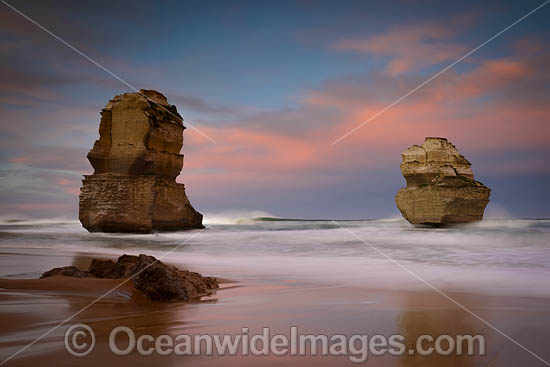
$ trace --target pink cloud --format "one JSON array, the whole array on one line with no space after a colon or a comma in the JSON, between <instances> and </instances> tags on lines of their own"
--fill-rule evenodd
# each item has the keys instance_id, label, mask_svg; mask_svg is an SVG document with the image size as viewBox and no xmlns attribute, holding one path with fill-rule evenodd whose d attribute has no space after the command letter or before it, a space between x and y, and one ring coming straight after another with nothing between
<instances>
[{"instance_id":1,"label":"pink cloud","mask_svg":"<svg viewBox=\"0 0 550 367\"><path fill-rule=\"evenodd\" d=\"M338 172L350 172L399 167L400 152L412 144L422 142L425 136L446 136L460 148L470 152L490 152L541 149L549 149L550 133L547 122L550 111L548 104L532 104L541 91L528 85L524 91L517 91L518 85L548 79L550 74L535 67L546 54L532 58L519 55L511 58L492 59L480 64L471 71L461 74L451 71L386 112L332 148L330 143L385 107L391 100L384 101L373 98L377 90L372 91L369 85L359 87L345 80L329 84L304 96L301 108L312 112L330 107L337 109L339 118L330 125L312 119L307 121L310 128L299 134L292 130L276 132L266 126L261 130L251 130L248 125L215 128L200 127L209 135L215 138L219 144L209 144L196 134L187 134L184 149L187 155L184 171L185 182L200 182L199 189L217 182L253 187L261 184L269 186L321 185L328 180L333 183L336 179L321 173L330 170L336 177ZM546 157L541 156L537 162L525 161L521 172L532 170L534 172L545 166ZM416 80L412 79L399 92L406 91L415 86ZM494 172L510 172L510 169L494 166ZM516 168L521 166L522 157L513 163ZM215 173L203 171L214 168ZM394 98L400 96L394 91Z\"/></svg>"},{"instance_id":2,"label":"pink cloud","mask_svg":"<svg viewBox=\"0 0 550 367\"><path fill-rule=\"evenodd\" d=\"M59 185L70 185L74 184L74 182L70 180L64 179L66 178L62 178L57 181Z\"/></svg>"},{"instance_id":3,"label":"pink cloud","mask_svg":"<svg viewBox=\"0 0 550 367\"><path fill-rule=\"evenodd\" d=\"M68 193L72 195L77 195L77 197L80 193L80 182L75 181L66 179L65 178L61 178L57 180L57 183L62 186L64 192Z\"/></svg>"},{"instance_id":4,"label":"pink cloud","mask_svg":"<svg viewBox=\"0 0 550 367\"><path fill-rule=\"evenodd\" d=\"M334 46L337 50L351 51L379 56L390 56L391 60L386 67L386 72L394 76L409 71L455 59L467 52L467 47L448 41L457 34L457 22L461 27L468 23L460 20L449 24L439 23L428 23L420 25L403 26L377 35L364 38L346 39L337 42Z\"/></svg>"},{"instance_id":5,"label":"pink cloud","mask_svg":"<svg viewBox=\"0 0 550 367\"><path fill-rule=\"evenodd\" d=\"M11 163L46 169L60 169L85 173L90 172L91 169L86 158L87 150L78 148L60 147L39 147L26 148L25 154L7 159ZM11 146L9 142L3 143L6 147Z\"/></svg>"},{"instance_id":6,"label":"pink cloud","mask_svg":"<svg viewBox=\"0 0 550 367\"><path fill-rule=\"evenodd\" d=\"M188 143L195 144L200 150L200 159L186 160L185 167L190 168L222 168L232 170L246 170L267 169L289 171L307 166L314 160L315 154L314 146L310 142L299 137L295 137L268 132L251 131L240 127L232 127L217 129L203 127L201 130L210 136L219 136L217 145L203 144L202 138Z\"/></svg>"}]
</instances>

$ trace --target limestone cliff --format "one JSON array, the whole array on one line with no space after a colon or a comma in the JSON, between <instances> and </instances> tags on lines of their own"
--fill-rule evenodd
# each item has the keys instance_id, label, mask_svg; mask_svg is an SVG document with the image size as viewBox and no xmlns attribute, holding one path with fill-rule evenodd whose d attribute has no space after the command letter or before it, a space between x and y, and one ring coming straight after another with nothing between
<instances>
[{"instance_id":1,"label":"limestone cliff","mask_svg":"<svg viewBox=\"0 0 550 367\"><path fill-rule=\"evenodd\" d=\"M444 138L427 137L421 146L415 145L402 153L401 171L407 182L407 187L400 190L395 199L397 206L405 218L413 224L445 225L478 221L482 219L484 210L489 201L490 189L474 179L470 162L460 154L454 146Z\"/></svg>"},{"instance_id":2,"label":"limestone cliff","mask_svg":"<svg viewBox=\"0 0 550 367\"><path fill-rule=\"evenodd\" d=\"M183 120L173 105L168 104L166 97L160 93L152 90L141 90L140 93L128 93L114 97L101 112L101 120L99 130L100 136L89 153L88 158L94 169L94 174L85 176L80 195L79 218L83 226L90 231L115 232L144 232L198 228L202 228L202 215L192 207L185 193L185 185L174 182L183 167L183 156L180 152L183 142Z\"/></svg>"}]
</instances>

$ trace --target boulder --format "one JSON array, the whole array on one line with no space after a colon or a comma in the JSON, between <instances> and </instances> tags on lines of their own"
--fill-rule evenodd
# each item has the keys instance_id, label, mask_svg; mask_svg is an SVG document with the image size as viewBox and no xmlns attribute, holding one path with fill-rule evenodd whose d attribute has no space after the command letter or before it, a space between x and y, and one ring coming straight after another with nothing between
<instances>
[{"instance_id":1,"label":"boulder","mask_svg":"<svg viewBox=\"0 0 550 367\"><path fill-rule=\"evenodd\" d=\"M89 272L83 271L78 268L74 266L66 266L52 269L42 274L41 279L53 276L64 276L78 278L84 278L92 276Z\"/></svg>"},{"instance_id":2,"label":"boulder","mask_svg":"<svg viewBox=\"0 0 550 367\"><path fill-rule=\"evenodd\" d=\"M421 224L437 226L441 226L479 221L483 218L484 209L488 203L491 190L480 182L475 180L471 167L471 163L457 151L456 147L445 138L433 137L427 137L421 146L414 145L402 153L401 171L407 183L407 187L400 189L395 198L396 203L404 218L413 224Z\"/></svg>"},{"instance_id":3,"label":"boulder","mask_svg":"<svg viewBox=\"0 0 550 367\"><path fill-rule=\"evenodd\" d=\"M217 279L212 277L204 277L198 273L180 269L163 263L152 256L141 254L139 256L125 255L120 256L117 261L93 259L88 271L84 271L72 266L53 269L44 273L41 278L59 275L79 278L90 277L105 279L118 279L131 278L134 288L142 292L152 300L158 301L177 300L187 301L194 297L204 295L219 287Z\"/></svg>"},{"instance_id":4,"label":"boulder","mask_svg":"<svg viewBox=\"0 0 550 367\"><path fill-rule=\"evenodd\" d=\"M123 232L146 233L154 231L171 231L198 228L202 228L202 215L193 208L186 195L184 185L174 182L183 167L183 155L179 153L183 144L183 121L175 106L169 104L165 96L158 92L150 90L141 90L140 93L128 93L115 96L101 112L101 120L99 130L100 137L88 154L88 158L94 169L94 175L85 175L80 193L79 218L83 226L91 232Z\"/></svg>"}]
</instances>

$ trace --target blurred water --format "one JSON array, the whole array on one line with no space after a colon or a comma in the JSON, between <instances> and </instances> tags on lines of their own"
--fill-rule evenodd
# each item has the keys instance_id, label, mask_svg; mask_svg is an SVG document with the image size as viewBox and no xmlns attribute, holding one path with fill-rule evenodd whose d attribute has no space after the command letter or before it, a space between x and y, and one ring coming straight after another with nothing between
<instances>
[{"instance_id":1,"label":"blurred water","mask_svg":"<svg viewBox=\"0 0 550 367\"><path fill-rule=\"evenodd\" d=\"M266 281L271 279L302 280L380 288L415 289L426 286L373 249L371 245L436 286L459 291L550 297L550 220L515 219L487 220L475 224L452 228L415 228L402 219L347 221L320 221L233 217L206 217L207 230L142 235L89 233L76 221L3 222L0 226L0 277L35 277L54 266L68 265L75 254L109 254L113 255L147 253L158 257L179 246L162 261L184 265L208 274L235 279ZM346 230L350 230L369 244L361 242Z\"/></svg>"}]
</instances>

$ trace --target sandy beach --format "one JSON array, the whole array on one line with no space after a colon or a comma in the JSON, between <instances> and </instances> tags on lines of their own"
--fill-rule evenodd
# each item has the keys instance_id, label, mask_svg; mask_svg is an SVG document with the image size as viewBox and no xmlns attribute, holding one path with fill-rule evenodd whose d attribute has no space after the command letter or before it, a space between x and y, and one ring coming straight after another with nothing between
<instances>
[{"instance_id":1,"label":"sandy beach","mask_svg":"<svg viewBox=\"0 0 550 367\"><path fill-rule=\"evenodd\" d=\"M125 356L114 356L108 346L109 332L119 325L130 327L135 333L152 335L239 334L242 327L248 327L251 334L261 333L262 327L269 327L272 333L289 334L289 325L296 325L301 333L390 335L399 333L406 337L408 346L418 335L427 334L437 335L480 334L486 337L486 355L482 356L368 356L367 364L375 366L494 366L543 365L523 350L448 300L431 290L396 291L354 286L336 286L321 282L301 282L281 276L281 279L233 281L225 280L217 292L196 302L151 302L127 283L94 304L8 362L6 366L25 366L38 364L46 366L94 366L114 361L119 365L174 365L213 366L222 365L239 366L282 365L317 366L352 365L347 356L214 356L140 355L135 352ZM62 277L43 279L0 279L1 334L0 355L5 359L85 307L122 281L118 280L80 279ZM550 357L545 344L550 337L550 299L534 297L486 296L475 294L447 292L451 297L530 349L538 351L543 358ZM97 344L90 355L80 358L70 355L64 347L64 334L70 325L84 322L94 330ZM92 259L88 255L75 253L74 260L83 265ZM14 260L31 265L22 255L11 254Z\"/></svg>"}]
</instances>

